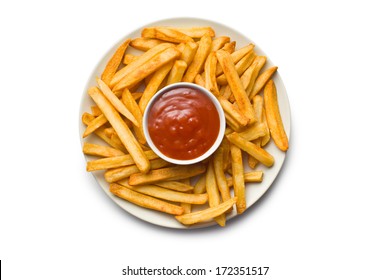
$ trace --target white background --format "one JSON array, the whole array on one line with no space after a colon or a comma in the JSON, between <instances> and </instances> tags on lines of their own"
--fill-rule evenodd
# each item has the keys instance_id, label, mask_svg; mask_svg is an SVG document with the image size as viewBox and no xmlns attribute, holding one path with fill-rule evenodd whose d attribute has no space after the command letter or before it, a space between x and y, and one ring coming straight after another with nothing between
<instances>
[{"instance_id":1,"label":"white background","mask_svg":"<svg viewBox=\"0 0 390 280\"><path fill-rule=\"evenodd\" d=\"M217 266L269 266L270 270L264 279L390 279L390 226L389 133L390 21L386 1L199 1L2 1L0 5L1 42L0 47L0 116L1 122L0 255L3 279L131 279L120 275L122 268L128 266L202 268L213 269ZM123 211L108 198L85 168L78 132L79 103L85 84L97 62L114 43L135 28L159 19L183 16L200 17L213 20L235 28L251 38L278 66L289 96L292 113L291 146L282 172L267 194L241 217L230 221L225 229L216 227L198 230L171 230L147 224ZM210 275L191 279L226 279Z\"/></svg>"}]
</instances>

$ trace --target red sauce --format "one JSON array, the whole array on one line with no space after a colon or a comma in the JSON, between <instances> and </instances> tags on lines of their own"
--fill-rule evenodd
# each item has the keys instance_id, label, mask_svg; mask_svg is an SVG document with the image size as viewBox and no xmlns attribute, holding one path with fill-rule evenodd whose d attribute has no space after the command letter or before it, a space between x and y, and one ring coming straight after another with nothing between
<instances>
[{"instance_id":1,"label":"red sauce","mask_svg":"<svg viewBox=\"0 0 390 280\"><path fill-rule=\"evenodd\" d=\"M174 159L183 160L194 159L204 154L213 145L217 138L220 125L219 116L217 110L212 102L207 95L195 89L182 87L170 90L159 97L152 106L148 118L148 128L150 136L155 146L165 155Z\"/></svg>"}]
</instances>

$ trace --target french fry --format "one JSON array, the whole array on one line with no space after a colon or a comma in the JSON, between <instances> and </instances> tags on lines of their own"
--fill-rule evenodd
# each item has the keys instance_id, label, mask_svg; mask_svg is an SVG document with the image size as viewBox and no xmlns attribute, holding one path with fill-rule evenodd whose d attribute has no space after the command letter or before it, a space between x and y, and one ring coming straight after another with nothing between
<instances>
[{"instance_id":1,"label":"french fry","mask_svg":"<svg viewBox=\"0 0 390 280\"><path fill-rule=\"evenodd\" d=\"M160 187L151 185L131 186L130 184L129 188L134 191L154 197L159 198L170 201L177 202L182 202L192 204L205 204L208 199L208 194L191 194L175 191Z\"/></svg>"},{"instance_id":2,"label":"french fry","mask_svg":"<svg viewBox=\"0 0 390 280\"><path fill-rule=\"evenodd\" d=\"M195 194L204 193L206 192L206 178L205 174L202 174L194 186L194 190L193 191Z\"/></svg>"},{"instance_id":3,"label":"french fry","mask_svg":"<svg viewBox=\"0 0 390 280\"><path fill-rule=\"evenodd\" d=\"M147 51L156 46L162 43L164 43L164 41L157 39L145 38L139 37L141 38L137 38L133 39L130 43L130 46L136 49L143 51Z\"/></svg>"},{"instance_id":4,"label":"french fry","mask_svg":"<svg viewBox=\"0 0 390 280\"><path fill-rule=\"evenodd\" d=\"M194 42L186 42L184 46L182 51L180 52L182 53L180 59L181 60L182 60L188 65L186 66L190 65L193 60L198 48L198 44Z\"/></svg>"},{"instance_id":5,"label":"french fry","mask_svg":"<svg viewBox=\"0 0 390 280\"><path fill-rule=\"evenodd\" d=\"M181 192L184 192L193 191L194 187L191 186L191 185L177 181L164 181L162 182L156 182L155 185L159 186L163 188L164 188Z\"/></svg>"},{"instance_id":6,"label":"french fry","mask_svg":"<svg viewBox=\"0 0 390 280\"><path fill-rule=\"evenodd\" d=\"M98 78L97 77L97 82L102 92L107 99L112 104L114 108L128 119L136 126L139 127L140 125L139 123L133 115L111 90L104 82L104 81Z\"/></svg>"},{"instance_id":7,"label":"french fry","mask_svg":"<svg viewBox=\"0 0 390 280\"><path fill-rule=\"evenodd\" d=\"M123 59L123 64L127 65L133 62L137 59L138 59L138 56L130 54L125 54L124 58Z\"/></svg>"},{"instance_id":8,"label":"french fry","mask_svg":"<svg viewBox=\"0 0 390 280\"><path fill-rule=\"evenodd\" d=\"M193 82L195 78L195 76L201 72L203 68L206 59L209 54L211 49L212 41L211 37L208 35L206 35L201 38L199 42L199 46L195 54L193 61L188 66L186 73L185 73L183 78L183 82Z\"/></svg>"},{"instance_id":9,"label":"french fry","mask_svg":"<svg viewBox=\"0 0 390 280\"><path fill-rule=\"evenodd\" d=\"M264 56L257 56L254 61L254 62L244 73L241 78L242 81L248 95L249 97L249 95L252 90L257 77L258 77L260 70L262 69L266 62L267 58Z\"/></svg>"},{"instance_id":10,"label":"french fry","mask_svg":"<svg viewBox=\"0 0 390 280\"><path fill-rule=\"evenodd\" d=\"M109 85L110 87L111 88L118 83L127 76L129 75L137 69L148 62L154 57L169 48L173 46L173 44L169 43L162 43L164 44L160 44L146 52L140 56L134 61L116 72Z\"/></svg>"},{"instance_id":11,"label":"french fry","mask_svg":"<svg viewBox=\"0 0 390 280\"><path fill-rule=\"evenodd\" d=\"M227 125L227 129L231 128L233 131L237 132L242 131L243 127L234 119L228 114L225 114L226 122L228 126Z\"/></svg>"},{"instance_id":12,"label":"french fry","mask_svg":"<svg viewBox=\"0 0 390 280\"><path fill-rule=\"evenodd\" d=\"M251 99L262 90L265 85L276 71L277 71L278 67L276 66L274 66L261 73L255 81L252 91L250 92L249 99Z\"/></svg>"},{"instance_id":13,"label":"french fry","mask_svg":"<svg viewBox=\"0 0 390 280\"><path fill-rule=\"evenodd\" d=\"M232 90L234 96L237 103L238 107L243 114L249 119L249 124L255 122L255 118L253 109L247 95L242 83L235 68L231 55L226 52L220 49L217 53L217 58L219 62L223 69L223 71L226 77L231 90Z\"/></svg>"},{"instance_id":14,"label":"french fry","mask_svg":"<svg viewBox=\"0 0 390 280\"><path fill-rule=\"evenodd\" d=\"M105 127L100 127L94 131L94 135L95 134L104 141L112 147L122 151L123 152L127 152L126 148L124 147L122 143L117 143L111 140L110 137L107 137L104 131L105 129ZM92 120L94 120L94 118L91 114L87 113L84 113L82 116L82 121L85 125L89 125Z\"/></svg>"},{"instance_id":15,"label":"french fry","mask_svg":"<svg viewBox=\"0 0 390 280\"><path fill-rule=\"evenodd\" d=\"M227 43L222 47L222 50L224 50L229 53L232 54L235 50L236 45L236 41L231 42ZM219 67L221 66L217 66L217 75L221 74L222 72L222 68Z\"/></svg>"},{"instance_id":16,"label":"french fry","mask_svg":"<svg viewBox=\"0 0 390 280\"><path fill-rule=\"evenodd\" d=\"M256 182L261 182L263 178L263 172L261 171L251 171L253 172L248 172L244 173L244 179L245 183ZM233 179L234 178L230 177L226 179L227 185L229 188L233 186Z\"/></svg>"},{"instance_id":17,"label":"french fry","mask_svg":"<svg viewBox=\"0 0 390 280\"><path fill-rule=\"evenodd\" d=\"M216 151L214 154L213 160L213 164L216 182L220 193L221 193L222 201L226 201L230 199L231 198L229 189L227 185L226 179L224 171L224 165L223 161L224 153L224 147L220 146Z\"/></svg>"},{"instance_id":18,"label":"french fry","mask_svg":"<svg viewBox=\"0 0 390 280\"><path fill-rule=\"evenodd\" d=\"M119 167L132 165L135 164L135 161L131 155L127 154L128 155L124 155L99 159L90 161L87 162L87 171L91 171L102 170L111 168L115 168ZM154 159L158 158L158 157L154 152L150 150L151 151L145 151L144 153L147 159L151 160Z\"/></svg>"},{"instance_id":19,"label":"french fry","mask_svg":"<svg viewBox=\"0 0 390 280\"><path fill-rule=\"evenodd\" d=\"M277 96L277 92L273 80L269 80L266 85L264 91L264 99L265 111L268 125L270 130L270 134L276 145L281 151L287 151L289 146L288 139L284 129L283 122L280 114Z\"/></svg>"},{"instance_id":20,"label":"french fry","mask_svg":"<svg viewBox=\"0 0 390 280\"><path fill-rule=\"evenodd\" d=\"M200 74L197 74L195 78L194 83L200 86L205 87L205 81Z\"/></svg>"},{"instance_id":21,"label":"french fry","mask_svg":"<svg viewBox=\"0 0 390 280\"><path fill-rule=\"evenodd\" d=\"M146 144L146 139L144 134L142 120L143 118L142 113L137 103L128 89L124 89L122 95L122 101L123 103L126 107L132 114L137 121L139 125L134 127L134 132L137 137L138 141L142 144Z\"/></svg>"},{"instance_id":22,"label":"french fry","mask_svg":"<svg viewBox=\"0 0 390 280\"><path fill-rule=\"evenodd\" d=\"M108 122L108 121L104 115L102 114L100 115L91 121L85 130L83 134L83 138L87 137L89 135L94 132L94 131Z\"/></svg>"},{"instance_id":23,"label":"french fry","mask_svg":"<svg viewBox=\"0 0 390 280\"><path fill-rule=\"evenodd\" d=\"M147 38L153 38L174 43L188 42L192 42L193 40L191 37L179 31L172 28L162 27L147 27L149 28L144 28L142 31L141 36Z\"/></svg>"},{"instance_id":24,"label":"french fry","mask_svg":"<svg viewBox=\"0 0 390 280\"><path fill-rule=\"evenodd\" d=\"M203 27L195 27L177 28L170 28L176 30L192 38L196 38L197 39L202 37L206 35L210 35L208 36L213 37L215 36L215 32L211 27L207 26Z\"/></svg>"},{"instance_id":25,"label":"french fry","mask_svg":"<svg viewBox=\"0 0 390 280\"><path fill-rule=\"evenodd\" d=\"M99 110L98 106L94 105L92 106L91 107L91 111L93 116L96 117L100 116L102 113L100 109Z\"/></svg>"},{"instance_id":26,"label":"french fry","mask_svg":"<svg viewBox=\"0 0 390 280\"><path fill-rule=\"evenodd\" d=\"M110 84L111 81L119 66L131 40L132 39L126 39L117 49L113 55L108 62L102 74L101 73L101 78L106 84Z\"/></svg>"},{"instance_id":27,"label":"french fry","mask_svg":"<svg viewBox=\"0 0 390 280\"><path fill-rule=\"evenodd\" d=\"M116 84L112 90L120 90L126 88L130 88L134 86L139 82L152 73L163 66L169 63L180 56L181 53L175 48L171 47L162 52L154 57L152 59L130 73ZM132 63L131 65L137 62L139 59Z\"/></svg>"},{"instance_id":28,"label":"french fry","mask_svg":"<svg viewBox=\"0 0 390 280\"><path fill-rule=\"evenodd\" d=\"M216 96L220 96L216 78L216 70L217 60L215 52L211 52L206 60L204 69L205 77L205 88L211 92Z\"/></svg>"},{"instance_id":29,"label":"french fry","mask_svg":"<svg viewBox=\"0 0 390 280\"><path fill-rule=\"evenodd\" d=\"M213 163L212 161L209 161L208 167L206 173L206 189L209 199L209 205L210 207L214 207L220 204L220 196L217 184L215 178L214 168ZM225 214L221 214L220 216L214 218L215 221L221 226L225 226L226 220Z\"/></svg>"},{"instance_id":30,"label":"french fry","mask_svg":"<svg viewBox=\"0 0 390 280\"><path fill-rule=\"evenodd\" d=\"M247 116L246 116L237 108L225 98L221 96L217 98L218 99L225 113L225 117L227 115L232 119L240 126L245 127L249 122L249 120Z\"/></svg>"},{"instance_id":31,"label":"french fry","mask_svg":"<svg viewBox=\"0 0 390 280\"><path fill-rule=\"evenodd\" d=\"M105 157L112 157L124 155L125 154L121 151L117 149L106 146L85 142L83 145L83 153L89 155Z\"/></svg>"},{"instance_id":32,"label":"french fry","mask_svg":"<svg viewBox=\"0 0 390 280\"><path fill-rule=\"evenodd\" d=\"M131 166L126 166L110 169L109 170L105 172L104 176L107 182L112 183L112 182L116 182L129 177L131 175L137 173L141 172L140 171L136 165L129 165ZM150 159L151 169L151 170L156 169L162 168L170 165L171 164L159 158L151 160ZM125 179L126 183L129 181Z\"/></svg>"},{"instance_id":33,"label":"french fry","mask_svg":"<svg viewBox=\"0 0 390 280\"><path fill-rule=\"evenodd\" d=\"M171 69L173 65L173 62L171 62L158 69L152 76L152 77L147 85L141 98L139 102L139 107L142 113L145 111L146 107L150 100L158 90L160 85L168 74Z\"/></svg>"},{"instance_id":34,"label":"french fry","mask_svg":"<svg viewBox=\"0 0 390 280\"><path fill-rule=\"evenodd\" d=\"M270 138L271 138L269 129L267 121L266 116L265 110L263 108L262 117L262 122L264 123L266 130L266 135L262 137L261 142L261 146L263 147L268 144L269 140L270 142Z\"/></svg>"},{"instance_id":35,"label":"french fry","mask_svg":"<svg viewBox=\"0 0 390 280\"><path fill-rule=\"evenodd\" d=\"M215 52L222 48L225 44L230 42L230 37L226 36L220 36L222 37L215 38L212 42L212 47L211 52Z\"/></svg>"},{"instance_id":36,"label":"french fry","mask_svg":"<svg viewBox=\"0 0 390 280\"><path fill-rule=\"evenodd\" d=\"M256 56L254 52L252 51L251 51L248 53L240 60L235 64L235 68L237 72L238 75L241 76L247 68L251 65L254 60ZM227 85L228 83L225 75L223 74L217 77L217 83L220 85Z\"/></svg>"},{"instance_id":37,"label":"french fry","mask_svg":"<svg viewBox=\"0 0 390 280\"><path fill-rule=\"evenodd\" d=\"M150 184L161 181L166 181L179 180L192 177L200 174L204 172L206 168L203 164L196 164L190 165L177 166L159 169L155 170L151 170L149 173L145 174L142 173L132 174L129 179L129 185L135 185Z\"/></svg>"},{"instance_id":38,"label":"french fry","mask_svg":"<svg viewBox=\"0 0 390 280\"><path fill-rule=\"evenodd\" d=\"M207 208L207 209L182 215L178 215L174 217L181 223L185 225L190 225L202 222L205 222L211 219L219 217L225 213L227 211L236 203L237 199L237 198L234 197L229 200L218 205L214 207Z\"/></svg>"},{"instance_id":39,"label":"french fry","mask_svg":"<svg viewBox=\"0 0 390 280\"><path fill-rule=\"evenodd\" d=\"M101 91L97 87L93 87L88 90L88 93L95 102L99 107L110 123L117 133L121 141L127 150L134 160L137 166L141 172L148 172L150 168L150 163L148 159L135 138L128 127L123 120L119 114L111 104L105 97Z\"/></svg>"},{"instance_id":40,"label":"french fry","mask_svg":"<svg viewBox=\"0 0 390 280\"><path fill-rule=\"evenodd\" d=\"M244 130L238 133L240 137L241 137L249 141L251 141L263 136L266 134L266 129L265 124L257 121L255 123L248 127Z\"/></svg>"},{"instance_id":41,"label":"french fry","mask_svg":"<svg viewBox=\"0 0 390 280\"><path fill-rule=\"evenodd\" d=\"M263 107L264 106L263 101L263 97L259 95L256 95L253 99L253 106L255 113L256 120L263 125L264 135L269 134L268 129L265 122L262 121ZM248 160L248 164L250 168L254 169L260 161L249 155ZM261 141L262 141L261 137L258 139L254 139L253 143L258 146L261 147Z\"/></svg>"},{"instance_id":42,"label":"french fry","mask_svg":"<svg viewBox=\"0 0 390 280\"><path fill-rule=\"evenodd\" d=\"M244 57L247 53L251 52L254 48L254 44L249 44L235 51L231 52L231 48L228 46L227 48L226 45L222 48L222 50L226 51L230 54L234 64L235 64ZM219 65L217 66L216 75L218 76L222 74L223 72L221 65ZM234 42L231 42L227 44L227 45L232 43ZM235 42L234 45L235 47Z\"/></svg>"},{"instance_id":43,"label":"french fry","mask_svg":"<svg viewBox=\"0 0 390 280\"><path fill-rule=\"evenodd\" d=\"M181 81L185 71L187 67L187 63L183 60L176 60L168 76L166 85L168 85L179 82Z\"/></svg>"},{"instance_id":44,"label":"french fry","mask_svg":"<svg viewBox=\"0 0 390 280\"><path fill-rule=\"evenodd\" d=\"M237 213L239 214L243 213L246 209L245 183L244 180L244 169L241 150L235 145L230 145L230 149L232 161L232 174L234 190L235 197L237 197L236 208L237 206Z\"/></svg>"},{"instance_id":45,"label":"french fry","mask_svg":"<svg viewBox=\"0 0 390 280\"><path fill-rule=\"evenodd\" d=\"M160 200L146 195L141 194L130 189L115 183L111 183L110 186L110 192L119 197L140 206L146 208L151 209L170 214L177 215L182 215L183 211L182 207Z\"/></svg>"},{"instance_id":46,"label":"french fry","mask_svg":"<svg viewBox=\"0 0 390 280\"><path fill-rule=\"evenodd\" d=\"M238 135L239 134L235 132L231 134L226 136L230 142L254 157L262 163L268 167L270 167L274 164L274 160L273 156L263 149L257 146L251 142L246 140Z\"/></svg>"}]
</instances>

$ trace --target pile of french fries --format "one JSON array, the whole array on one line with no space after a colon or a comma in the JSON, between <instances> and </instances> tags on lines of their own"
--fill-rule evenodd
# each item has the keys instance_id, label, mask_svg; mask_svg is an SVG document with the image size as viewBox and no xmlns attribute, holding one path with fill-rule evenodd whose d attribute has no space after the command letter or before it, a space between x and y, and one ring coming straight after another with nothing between
<instances>
[{"instance_id":1,"label":"pile of french fries","mask_svg":"<svg viewBox=\"0 0 390 280\"><path fill-rule=\"evenodd\" d=\"M214 221L221 226L225 226L227 214L235 210L239 215L246 210L245 184L249 182L262 182L263 172L256 167L260 164L270 168L274 163L274 157L264 148L272 138L278 148L285 152L288 148L288 141L279 111L277 92L272 76L277 70L276 66L263 70L267 57L255 54L253 43L236 49L236 42L227 36L216 36L214 30L210 27L179 28L175 27L149 27L143 29L141 37L125 40L116 50L108 62L101 76L96 79L96 86L89 88L88 93L95 104L91 106L91 112L85 112L82 116L82 121L86 126L83 137L96 135L109 145L102 145L84 141L83 152L99 158L87 162L87 171L105 170L104 176L109 185L110 193L139 206L173 215L179 222L185 225ZM227 126L224 140L214 154L202 163L186 166L173 165L159 158L147 145L142 125L143 114L147 104L156 92L164 86L183 81L197 84L206 88L217 97L225 113ZM252 170L244 170L244 158ZM243 157L243 153L247 153L248 157Z\"/></svg>"}]
</instances>

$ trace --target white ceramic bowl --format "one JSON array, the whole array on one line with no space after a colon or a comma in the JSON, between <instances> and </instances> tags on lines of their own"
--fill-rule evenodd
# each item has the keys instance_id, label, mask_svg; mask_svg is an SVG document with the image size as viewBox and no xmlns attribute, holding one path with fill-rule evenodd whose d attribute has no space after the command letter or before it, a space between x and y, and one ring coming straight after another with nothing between
<instances>
[{"instance_id":1,"label":"white ceramic bowl","mask_svg":"<svg viewBox=\"0 0 390 280\"><path fill-rule=\"evenodd\" d=\"M211 92L204 88L196 84L183 82L172 84L167 86L158 91L152 98L148 104L144 112L143 122L143 126L145 137L149 146L158 156L167 161L175 164L182 165L187 165L196 163L201 161L207 158L214 153L221 143L224 136L226 124L225 119L224 112L219 102L215 96ZM167 156L160 151L153 142L150 136L148 129L148 119L151 108L155 101L160 98L161 95L167 92L177 88L189 88L197 90L201 92L205 95L211 100L215 107L218 113L219 117L219 123L220 123L218 135L214 143L205 153L198 157L193 159L183 160L175 159Z\"/></svg>"}]
</instances>

